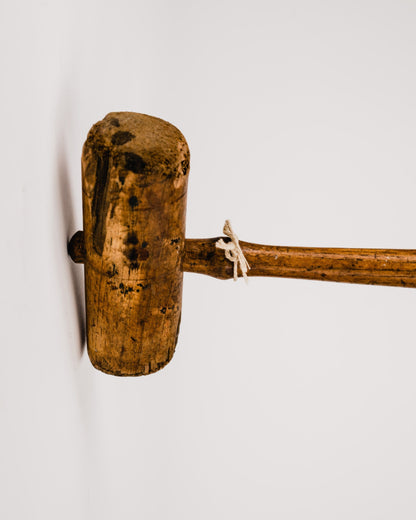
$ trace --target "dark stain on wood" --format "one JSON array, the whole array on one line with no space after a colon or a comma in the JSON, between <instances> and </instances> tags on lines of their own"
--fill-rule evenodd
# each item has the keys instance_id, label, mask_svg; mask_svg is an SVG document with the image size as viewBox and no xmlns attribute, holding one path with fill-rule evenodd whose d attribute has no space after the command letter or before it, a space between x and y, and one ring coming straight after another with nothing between
<instances>
[{"instance_id":1,"label":"dark stain on wood","mask_svg":"<svg viewBox=\"0 0 416 520\"><path fill-rule=\"evenodd\" d=\"M125 255L129 261L134 262L138 259L138 249L134 247L129 249L125 252Z\"/></svg>"},{"instance_id":2,"label":"dark stain on wood","mask_svg":"<svg viewBox=\"0 0 416 520\"><path fill-rule=\"evenodd\" d=\"M136 233L134 232L129 232L126 242L126 244L138 245L138 238Z\"/></svg>"},{"instance_id":3,"label":"dark stain on wood","mask_svg":"<svg viewBox=\"0 0 416 520\"><path fill-rule=\"evenodd\" d=\"M132 171L132 172L137 174L141 174L145 172L146 164L142 157L134 153L130 152L126 152L125 154L124 152L125 162L125 166L127 170Z\"/></svg>"},{"instance_id":4,"label":"dark stain on wood","mask_svg":"<svg viewBox=\"0 0 416 520\"><path fill-rule=\"evenodd\" d=\"M118 271L114 263L113 263L111 268L107 270L107 275L111 278L118 274Z\"/></svg>"},{"instance_id":5,"label":"dark stain on wood","mask_svg":"<svg viewBox=\"0 0 416 520\"><path fill-rule=\"evenodd\" d=\"M137 196L134 195L130 197L128 201L129 204L132 209L136 208L139 204L139 202Z\"/></svg>"},{"instance_id":6,"label":"dark stain on wood","mask_svg":"<svg viewBox=\"0 0 416 520\"><path fill-rule=\"evenodd\" d=\"M121 293L121 294L125 295L129 293L133 292L133 288L130 286L126 285L122 283L119 284L119 289Z\"/></svg>"},{"instance_id":7,"label":"dark stain on wood","mask_svg":"<svg viewBox=\"0 0 416 520\"><path fill-rule=\"evenodd\" d=\"M120 171L119 174L119 180L122 186L124 185L126 177L126 173L122 171Z\"/></svg>"},{"instance_id":8,"label":"dark stain on wood","mask_svg":"<svg viewBox=\"0 0 416 520\"><path fill-rule=\"evenodd\" d=\"M134 247L127 249L125 253L126 258L131 262L136 262L137 260L142 261L146 261L149 257L149 253L146 249Z\"/></svg>"},{"instance_id":9,"label":"dark stain on wood","mask_svg":"<svg viewBox=\"0 0 416 520\"><path fill-rule=\"evenodd\" d=\"M122 145L132 140L135 136L131 132L127 131L118 131L112 136L111 141L113 145Z\"/></svg>"},{"instance_id":10,"label":"dark stain on wood","mask_svg":"<svg viewBox=\"0 0 416 520\"><path fill-rule=\"evenodd\" d=\"M106 220L109 203L109 198L107 197L109 174L109 149L104 149L100 152L96 152L96 178L92 202L93 228L93 247L97 254L102 255L103 251L106 233Z\"/></svg>"},{"instance_id":11,"label":"dark stain on wood","mask_svg":"<svg viewBox=\"0 0 416 520\"><path fill-rule=\"evenodd\" d=\"M189 164L189 159L186 159L181 162L181 164L182 172L184 176L186 176L189 170L189 168L190 162Z\"/></svg>"}]
</instances>

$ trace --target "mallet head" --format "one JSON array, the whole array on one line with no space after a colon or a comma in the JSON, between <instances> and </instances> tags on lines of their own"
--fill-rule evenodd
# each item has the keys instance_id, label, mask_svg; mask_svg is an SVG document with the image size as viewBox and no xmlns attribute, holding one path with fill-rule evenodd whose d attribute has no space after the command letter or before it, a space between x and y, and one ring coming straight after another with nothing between
<instances>
[{"instance_id":1,"label":"mallet head","mask_svg":"<svg viewBox=\"0 0 416 520\"><path fill-rule=\"evenodd\" d=\"M123 376L143 375L157 371L168 363L173 355L178 335L181 312L182 278L181 262L185 239L185 220L187 185L189 166L189 151L185 138L176 127L158 118L130 112L113 112L92 127L85 142L82 155L82 170L87 328L88 354L94 366L107 373Z\"/></svg>"}]
</instances>

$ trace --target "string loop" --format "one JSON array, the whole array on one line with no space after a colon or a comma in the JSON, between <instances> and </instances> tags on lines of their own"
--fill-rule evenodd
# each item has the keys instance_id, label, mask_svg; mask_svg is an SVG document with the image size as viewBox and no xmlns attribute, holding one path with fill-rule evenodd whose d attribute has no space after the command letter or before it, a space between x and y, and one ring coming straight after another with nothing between
<instances>
[{"instance_id":1,"label":"string loop","mask_svg":"<svg viewBox=\"0 0 416 520\"><path fill-rule=\"evenodd\" d=\"M236 282L238 278L238 267L240 268L242 275L247 283L247 272L250 268L248 263L239 244L239 239L232 229L230 221L226 219L223 229L223 233L232 240L230 242L226 242L221 238L216 243L216 248L224 250L225 256L229 261L233 262L233 278Z\"/></svg>"}]
</instances>

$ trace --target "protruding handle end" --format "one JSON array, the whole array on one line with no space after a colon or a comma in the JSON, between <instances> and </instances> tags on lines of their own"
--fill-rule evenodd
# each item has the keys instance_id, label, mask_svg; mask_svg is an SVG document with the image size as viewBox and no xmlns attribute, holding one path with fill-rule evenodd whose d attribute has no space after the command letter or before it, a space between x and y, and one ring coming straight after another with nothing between
<instances>
[{"instance_id":1,"label":"protruding handle end","mask_svg":"<svg viewBox=\"0 0 416 520\"><path fill-rule=\"evenodd\" d=\"M77 231L70 240L67 247L68 253L72 260L76 263L85 263L85 252L84 235L84 231Z\"/></svg>"}]
</instances>

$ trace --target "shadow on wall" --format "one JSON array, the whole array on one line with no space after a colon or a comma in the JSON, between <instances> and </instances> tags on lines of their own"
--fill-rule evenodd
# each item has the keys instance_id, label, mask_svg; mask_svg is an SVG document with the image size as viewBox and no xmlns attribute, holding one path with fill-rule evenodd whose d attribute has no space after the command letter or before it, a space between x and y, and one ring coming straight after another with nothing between
<instances>
[{"instance_id":1,"label":"shadow on wall","mask_svg":"<svg viewBox=\"0 0 416 520\"><path fill-rule=\"evenodd\" d=\"M72 262L67 252L67 246L71 236L75 233L74 210L68 164L63 135L61 130L61 137L58 141L57 146L57 193L60 210L60 217L61 223L60 228L60 236L62 239L62 247L65 247L65 254L67 261L67 268L72 287L74 310L78 326L78 353L81 358L85 345L86 334L84 294L83 281L83 267Z\"/></svg>"}]
</instances>

